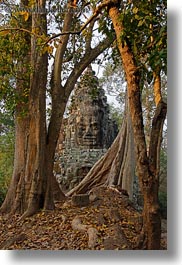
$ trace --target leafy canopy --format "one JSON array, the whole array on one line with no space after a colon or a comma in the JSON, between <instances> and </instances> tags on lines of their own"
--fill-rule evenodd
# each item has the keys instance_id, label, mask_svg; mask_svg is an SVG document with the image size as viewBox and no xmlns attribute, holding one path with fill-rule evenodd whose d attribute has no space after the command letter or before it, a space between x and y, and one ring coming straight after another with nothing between
<instances>
[{"instance_id":1,"label":"leafy canopy","mask_svg":"<svg viewBox=\"0 0 182 265\"><path fill-rule=\"evenodd\" d=\"M142 0L140 1L127 1L121 13L120 18L123 24L124 28L121 37L123 41L130 43L133 52L137 63L140 67L148 71L150 69L154 70L158 69L163 70L166 74L167 56L167 0Z\"/></svg>"}]
</instances>

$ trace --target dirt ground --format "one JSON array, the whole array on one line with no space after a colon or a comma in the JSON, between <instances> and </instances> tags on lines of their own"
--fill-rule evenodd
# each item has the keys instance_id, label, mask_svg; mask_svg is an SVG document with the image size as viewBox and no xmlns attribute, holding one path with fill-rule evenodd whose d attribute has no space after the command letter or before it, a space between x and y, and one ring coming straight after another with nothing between
<instances>
[{"instance_id":1,"label":"dirt ground","mask_svg":"<svg viewBox=\"0 0 182 265\"><path fill-rule=\"evenodd\" d=\"M114 189L98 188L93 191L92 195L90 195L91 201L87 206L83 207L75 206L70 198L63 202L56 202L56 210L48 212L42 211L29 218L21 220L19 215L14 215L10 218L7 216L0 215L0 249L19 250L24 250L28 249L37 250L132 250L137 249L137 239L142 227L142 218L141 213L137 211L132 203L127 196ZM167 221L162 219L161 249L167 249Z\"/></svg>"}]
</instances>

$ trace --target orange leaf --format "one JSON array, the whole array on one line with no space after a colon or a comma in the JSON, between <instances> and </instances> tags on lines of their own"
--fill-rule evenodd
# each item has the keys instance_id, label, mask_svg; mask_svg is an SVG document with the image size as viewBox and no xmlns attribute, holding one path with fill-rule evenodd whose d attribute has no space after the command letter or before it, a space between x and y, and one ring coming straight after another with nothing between
<instances>
[{"instance_id":1,"label":"orange leaf","mask_svg":"<svg viewBox=\"0 0 182 265\"><path fill-rule=\"evenodd\" d=\"M23 16L25 21L27 21L29 17L29 13L26 11L21 11L20 14L21 15Z\"/></svg>"},{"instance_id":2,"label":"orange leaf","mask_svg":"<svg viewBox=\"0 0 182 265\"><path fill-rule=\"evenodd\" d=\"M4 36L10 33L10 30L1 30L0 32L0 36Z\"/></svg>"}]
</instances>

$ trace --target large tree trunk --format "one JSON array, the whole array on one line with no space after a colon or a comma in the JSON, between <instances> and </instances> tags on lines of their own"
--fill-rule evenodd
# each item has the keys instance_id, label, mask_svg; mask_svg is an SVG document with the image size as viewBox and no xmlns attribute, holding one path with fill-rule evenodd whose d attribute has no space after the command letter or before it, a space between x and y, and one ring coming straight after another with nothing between
<instances>
[{"instance_id":1,"label":"large tree trunk","mask_svg":"<svg viewBox=\"0 0 182 265\"><path fill-rule=\"evenodd\" d=\"M26 119L22 117L20 112L18 115L16 125L16 136L15 155L14 172L11 184L6 198L1 210L4 212L17 212L27 216L31 215L44 206L48 192L46 192L46 187L48 182L47 173L45 169L46 159L45 155L46 151L46 101L47 67L48 62L46 53L43 54L37 50L37 38L33 35L31 38L31 43L27 43L31 49L31 58L27 53L32 70L30 77L30 88L28 106L28 110ZM46 34L47 29L46 20L46 14L34 13L32 15L31 30L38 29L40 34ZM41 10L45 9L45 1L37 2L37 8ZM49 204L46 205L46 208L53 209L53 200L49 200ZM21 84L20 93L23 93L24 89L23 84Z\"/></svg>"},{"instance_id":2,"label":"large tree trunk","mask_svg":"<svg viewBox=\"0 0 182 265\"><path fill-rule=\"evenodd\" d=\"M150 154L148 158L147 154L147 150L144 131L142 111L140 90L139 81L139 76L133 55L131 51L126 43L122 43L121 38L121 33L123 29L122 23L120 21L120 14L119 10L117 6L114 5L109 8L109 15L113 23L114 27L117 37L118 46L121 56L124 68L126 75L128 91L129 105L130 110L135 144L135 152L136 158L137 174L139 179L140 187L142 191L144 199L143 222L144 241L147 249L160 249L161 224L158 200L158 180L156 176L156 170L157 166L155 160L150 160L156 155L156 151L158 147L158 140L161 127L165 118L166 112L166 104L161 103L160 108L157 108L155 118L154 116L153 122L150 143L152 147L152 152L149 151ZM155 142L153 137L155 137Z\"/></svg>"},{"instance_id":3,"label":"large tree trunk","mask_svg":"<svg viewBox=\"0 0 182 265\"><path fill-rule=\"evenodd\" d=\"M130 199L132 200L135 191L133 190L134 188L135 166L136 167L135 157L134 150L134 144L133 131L132 127L130 114L129 110L129 106L128 108L127 123L127 134L125 150L124 159L122 163L122 167L121 167L119 176L118 185L122 187L122 189L126 190L128 193Z\"/></svg>"},{"instance_id":4,"label":"large tree trunk","mask_svg":"<svg viewBox=\"0 0 182 265\"><path fill-rule=\"evenodd\" d=\"M28 125L28 118L26 117L22 117L21 114L21 110L19 114L19 107L16 108L15 117L15 145L14 162L14 166L13 173L10 185L4 201L0 209L1 212L6 213L10 212L14 206L14 202L16 197L17 187L20 180L24 174L24 168L26 156L25 158L26 150L25 151L26 146L26 140Z\"/></svg>"}]
</instances>

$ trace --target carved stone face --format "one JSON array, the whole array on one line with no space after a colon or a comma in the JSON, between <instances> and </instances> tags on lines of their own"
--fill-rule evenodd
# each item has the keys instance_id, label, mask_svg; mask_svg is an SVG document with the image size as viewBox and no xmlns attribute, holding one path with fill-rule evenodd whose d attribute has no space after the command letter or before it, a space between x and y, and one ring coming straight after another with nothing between
<instances>
[{"instance_id":1,"label":"carved stone face","mask_svg":"<svg viewBox=\"0 0 182 265\"><path fill-rule=\"evenodd\" d=\"M97 106L92 105L90 106L85 106L85 108L80 110L79 120L78 118L77 121L76 125L77 131L77 141L78 145L89 148L101 148L102 144L102 139L101 134L102 136L102 130L101 125L102 123L100 115L97 109Z\"/></svg>"},{"instance_id":2,"label":"carved stone face","mask_svg":"<svg viewBox=\"0 0 182 265\"><path fill-rule=\"evenodd\" d=\"M99 87L99 83L97 79L91 71L87 77L88 71L81 82L75 89L75 93L72 98L70 108L70 113L66 127L65 140L67 147L91 149L99 149L108 148L112 142L114 135L114 130L108 127L110 121L109 114L109 108L107 103L107 99L105 93L103 89Z\"/></svg>"}]
</instances>

